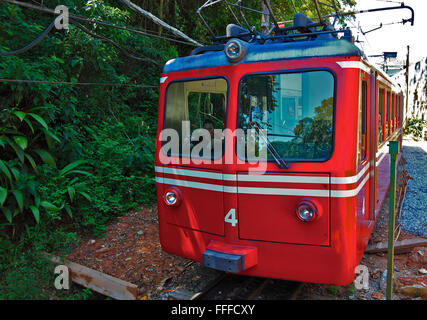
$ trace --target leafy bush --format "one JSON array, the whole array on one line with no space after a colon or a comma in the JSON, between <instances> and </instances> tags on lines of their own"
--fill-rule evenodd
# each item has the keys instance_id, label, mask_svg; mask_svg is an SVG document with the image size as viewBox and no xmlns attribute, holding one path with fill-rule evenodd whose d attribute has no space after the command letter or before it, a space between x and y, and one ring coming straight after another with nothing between
<instances>
[{"instance_id":1,"label":"leafy bush","mask_svg":"<svg viewBox=\"0 0 427 320\"><path fill-rule=\"evenodd\" d=\"M43 148L46 144L52 144L51 139L60 142L59 138L50 130L46 122L40 114L34 113L46 108L31 108L26 112L12 109L4 109L0 111L0 146L3 150L0 159L0 208L9 223L20 213L31 212L36 222L40 223L40 210L49 211L59 211L63 208L71 215L70 205L63 200L60 207L56 206L42 198L38 192L40 163L43 162L52 167L56 167L56 161L49 151ZM83 162L77 160L58 172L59 177L65 177L70 174L87 174L87 171L73 170ZM72 179L67 186L71 202L76 192Z\"/></svg>"},{"instance_id":2,"label":"leafy bush","mask_svg":"<svg viewBox=\"0 0 427 320\"><path fill-rule=\"evenodd\" d=\"M405 134L411 134L415 137L419 138L423 138L422 136L423 132L423 129L426 128L427 122L427 121L420 119L412 118L408 118L407 121L407 125L405 129Z\"/></svg>"},{"instance_id":3,"label":"leafy bush","mask_svg":"<svg viewBox=\"0 0 427 320\"><path fill-rule=\"evenodd\" d=\"M154 147L156 127L158 92L157 87L138 87L133 84L157 84L160 71L157 65L148 65L124 56L122 52L70 25L69 31L53 30L41 43L24 54L0 58L0 74L2 79L42 80L50 83L0 82L0 299L30 298L34 299L57 298L90 298L90 291L62 294L53 289L53 272L39 252L66 253L77 242L81 234L91 232L101 237L109 220L141 204L150 205L154 202ZM52 18L17 6L1 3L0 8L0 52L13 50L32 42L50 22ZM156 59L160 64L178 55L176 49L165 42L120 30L97 26L96 33L102 34L125 47L132 43L132 50ZM76 13L117 24L129 23L129 12L109 5L106 1L71 1L64 2ZM81 86L59 84L55 82L123 83L123 86ZM55 7L57 2L48 0L43 3L48 7Z\"/></svg>"}]
</instances>

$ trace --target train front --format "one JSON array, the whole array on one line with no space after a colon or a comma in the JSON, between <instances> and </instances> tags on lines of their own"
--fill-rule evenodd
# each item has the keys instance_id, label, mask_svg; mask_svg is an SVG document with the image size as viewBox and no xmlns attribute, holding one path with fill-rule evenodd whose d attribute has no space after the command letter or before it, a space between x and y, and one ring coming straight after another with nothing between
<instances>
[{"instance_id":1,"label":"train front","mask_svg":"<svg viewBox=\"0 0 427 320\"><path fill-rule=\"evenodd\" d=\"M299 41L287 43L246 43L238 39L230 40L221 51L207 51L170 61L166 64L161 79L156 157L155 162L160 238L162 247L166 252L197 261L208 267L240 274L321 283L344 285L352 281L354 277L356 243L354 193L345 185L334 184L333 181L343 181L355 171L356 143L351 144L354 137L357 118L347 110L358 100L358 78L350 81L350 76L358 75L359 70L352 68L361 61L361 52L348 40L330 36L314 41Z\"/></svg>"}]
</instances>

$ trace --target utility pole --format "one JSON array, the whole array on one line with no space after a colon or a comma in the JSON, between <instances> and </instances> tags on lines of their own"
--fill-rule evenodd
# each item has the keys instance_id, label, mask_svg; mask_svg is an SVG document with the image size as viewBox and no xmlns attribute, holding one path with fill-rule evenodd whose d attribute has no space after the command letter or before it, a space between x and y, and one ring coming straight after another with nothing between
<instances>
[{"instance_id":1,"label":"utility pole","mask_svg":"<svg viewBox=\"0 0 427 320\"><path fill-rule=\"evenodd\" d=\"M405 128L407 127L408 111L409 92L409 57L410 47L408 44L407 48L407 52L406 69L406 95L405 114Z\"/></svg>"},{"instance_id":2,"label":"utility pole","mask_svg":"<svg viewBox=\"0 0 427 320\"><path fill-rule=\"evenodd\" d=\"M389 141L390 167L390 176L389 199L389 219L388 224L389 228L388 233L388 242L387 265L387 279L386 300L392 300L393 284L393 276L394 254L394 239L395 217L395 209L396 187L397 156L399 153L399 141Z\"/></svg>"}]
</instances>

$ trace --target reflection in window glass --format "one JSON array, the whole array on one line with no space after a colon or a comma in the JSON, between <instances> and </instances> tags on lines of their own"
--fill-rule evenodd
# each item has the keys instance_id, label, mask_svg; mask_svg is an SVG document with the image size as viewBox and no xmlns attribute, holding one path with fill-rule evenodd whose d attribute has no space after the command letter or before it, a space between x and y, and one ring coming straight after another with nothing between
<instances>
[{"instance_id":1,"label":"reflection in window glass","mask_svg":"<svg viewBox=\"0 0 427 320\"><path fill-rule=\"evenodd\" d=\"M226 79L211 79L194 81L178 82L173 83L168 87L166 95L166 104L164 125L164 129L172 129L178 134L179 140L178 152L170 149L169 156L175 156L209 158L218 158L222 156L223 152L223 136L216 134L214 130L217 129L222 131L225 127L225 121L227 93L227 84ZM208 137L200 136L200 129L204 129L209 132ZM204 141L209 145L207 149L202 149ZM198 152L193 152L196 145ZM164 145L169 141L164 141Z\"/></svg>"},{"instance_id":2,"label":"reflection in window glass","mask_svg":"<svg viewBox=\"0 0 427 320\"><path fill-rule=\"evenodd\" d=\"M240 87L238 127L245 131L256 126L266 131L269 142L283 159L318 160L329 158L332 152L333 140L334 77L329 71L311 71L309 72L301 72L265 75L253 75L247 76L241 80ZM266 144L260 143L256 145L259 149L267 148ZM273 159L269 149L267 155L268 159ZM239 154L240 158L248 158L247 154L243 155Z\"/></svg>"}]
</instances>

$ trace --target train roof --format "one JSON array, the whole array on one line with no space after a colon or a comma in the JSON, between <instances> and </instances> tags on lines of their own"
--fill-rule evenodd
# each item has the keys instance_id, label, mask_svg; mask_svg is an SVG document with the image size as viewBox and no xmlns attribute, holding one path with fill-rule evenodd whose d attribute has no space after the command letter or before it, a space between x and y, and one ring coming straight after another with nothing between
<instances>
[{"instance_id":1,"label":"train roof","mask_svg":"<svg viewBox=\"0 0 427 320\"><path fill-rule=\"evenodd\" d=\"M344 38L338 39L329 35L325 35L314 40L305 40L286 42L268 41L264 43L256 42L247 44L247 54L239 64L282 60L313 58L317 57L352 56L365 57L364 53L350 41ZM236 64L229 61L226 56L223 50L218 51L218 47L212 51L208 49L199 54L195 53L189 56L173 59L167 62L163 71L165 73L223 66Z\"/></svg>"}]
</instances>

